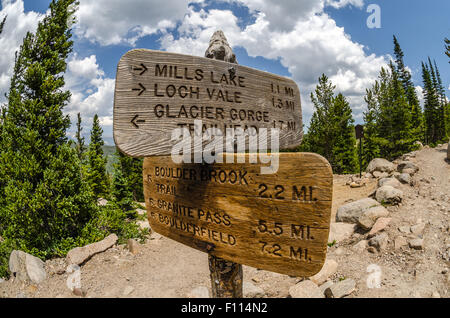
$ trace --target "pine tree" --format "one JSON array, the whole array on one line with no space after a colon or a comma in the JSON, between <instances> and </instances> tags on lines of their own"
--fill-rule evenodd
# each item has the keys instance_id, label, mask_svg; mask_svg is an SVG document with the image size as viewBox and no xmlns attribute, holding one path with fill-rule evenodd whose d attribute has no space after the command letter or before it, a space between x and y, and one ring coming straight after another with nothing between
<instances>
[{"instance_id":1,"label":"pine tree","mask_svg":"<svg viewBox=\"0 0 450 318\"><path fill-rule=\"evenodd\" d=\"M82 161L84 157L85 149L86 151L85 143L85 139L86 138L82 137L81 131L82 133L81 120L81 116L79 112L77 115L77 129L75 137L76 139L76 148L78 156L81 162Z\"/></svg>"},{"instance_id":2,"label":"pine tree","mask_svg":"<svg viewBox=\"0 0 450 318\"><path fill-rule=\"evenodd\" d=\"M93 124L91 132L91 138L87 153L88 166L87 179L94 193L98 198L102 196L108 196L109 183L109 179L107 175L106 168L107 160L104 156L103 150L104 142L102 138L103 131L100 125L99 119L96 113L93 120Z\"/></svg>"},{"instance_id":3,"label":"pine tree","mask_svg":"<svg viewBox=\"0 0 450 318\"><path fill-rule=\"evenodd\" d=\"M446 38L445 39L445 46L446 50L445 54L450 58L450 40ZM450 61L449 62L450 64Z\"/></svg>"},{"instance_id":4,"label":"pine tree","mask_svg":"<svg viewBox=\"0 0 450 318\"><path fill-rule=\"evenodd\" d=\"M130 187L134 201L144 202L143 187L143 177L142 175L143 159L138 158L134 158L125 155L117 149L116 153L116 157L118 158L122 172L128 183Z\"/></svg>"},{"instance_id":5,"label":"pine tree","mask_svg":"<svg viewBox=\"0 0 450 318\"><path fill-rule=\"evenodd\" d=\"M333 123L328 121L333 104L333 91L335 88L329 80L327 76L324 73L319 79L319 83L316 88L314 93L311 93L311 100L314 105L315 111L312 117L308 133L308 137L306 141L310 148L307 151L319 153L330 161L332 159L333 149L331 138L334 136Z\"/></svg>"},{"instance_id":6,"label":"pine tree","mask_svg":"<svg viewBox=\"0 0 450 318\"><path fill-rule=\"evenodd\" d=\"M394 51L396 58L395 62L396 64L396 71L398 76L402 83L404 92L407 98L409 105L412 118L411 119L411 133L412 137L417 141L422 141L424 136L423 135L423 116L418 97L413 83L411 77L411 73L406 67L403 60L404 54L396 37L394 35Z\"/></svg>"},{"instance_id":7,"label":"pine tree","mask_svg":"<svg viewBox=\"0 0 450 318\"><path fill-rule=\"evenodd\" d=\"M448 137L446 128L447 120L446 116L447 102L445 94L445 90L443 87L439 72L436 65L432 63L429 57L427 66L422 62L422 75L424 83L425 108L427 132L427 143L433 146L441 142L446 142Z\"/></svg>"},{"instance_id":8,"label":"pine tree","mask_svg":"<svg viewBox=\"0 0 450 318\"><path fill-rule=\"evenodd\" d=\"M0 235L20 249L42 257L56 254L57 250L80 235L84 226L98 212L90 187L81 179L80 164L74 149L69 146L66 135L66 131L70 125L69 117L63 115L62 110L68 103L71 93L63 90L66 67L66 60L72 49L71 32L70 27L73 23L76 0L53 0L50 5L49 13L39 24L35 34L28 33L16 55L14 71L11 81L7 107L4 114L2 137L0 149Z\"/></svg>"},{"instance_id":9,"label":"pine tree","mask_svg":"<svg viewBox=\"0 0 450 318\"><path fill-rule=\"evenodd\" d=\"M364 114L364 136L362 156L362 170L364 170L373 159L380 157L380 139L378 135L378 127L377 123L378 109L378 104L375 96L376 96L378 89L379 89L378 82L376 82L373 89L367 89L366 92L365 100L367 104L367 110Z\"/></svg>"},{"instance_id":10,"label":"pine tree","mask_svg":"<svg viewBox=\"0 0 450 318\"><path fill-rule=\"evenodd\" d=\"M304 151L317 153L325 157L331 164L335 173L352 173L356 171L358 166L356 150L356 140L354 134L354 129L351 108L342 93L335 97L333 91L335 87L324 74L319 79L319 83L316 88L315 92L310 96L315 108L310 124L308 132L305 136L300 150Z\"/></svg>"},{"instance_id":11,"label":"pine tree","mask_svg":"<svg viewBox=\"0 0 450 318\"><path fill-rule=\"evenodd\" d=\"M342 94L338 94L333 100L333 110L332 110L335 135L334 137L333 150L333 154L334 162L332 164L334 172L338 174L350 174L355 173L358 169L358 162L356 150L356 143L354 122L351 109L348 102Z\"/></svg>"},{"instance_id":12,"label":"pine tree","mask_svg":"<svg viewBox=\"0 0 450 318\"><path fill-rule=\"evenodd\" d=\"M134 210L134 200L133 195L132 188L124 172L120 156L125 156L116 148L115 156L117 157L118 161L114 164L114 168L112 188L112 194L114 201L119 207L122 211L126 212Z\"/></svg>"},{"instance_id":13,"label":"pine tree","mask_svg":"<svg viewBox=\"0 0 450 318\"><path fill-rule=\"evenodd\" d=\"M6 22L7 16L5 16L0 24L0 34L2 33Z\"/></svg>"},{"instance_id":14,"label":"pine tree","mask_svg":"<svg viewBox=\"0 0 450 318\"><path fill-rule=\"evenodd\" d=\"M445 142L448 140L448 136L447 131L448 130L447 123L447 99L445 93L445 88L443 85L442 80L440 76L440 73L437 66L436 61L433 62L436 79L435 84L435 89L438 95L439 104L438 113L438 129L440 141ZM431 64L431 59L430 62Z\"/></svg>"},{"instance_id":15,"label":"pine tree","mask_svg":"<svg viewBox=\"0 0 450 318\"><path fill-rule=\"evenodd\" d=\"M437 118L439 103L438 96L433 83L431 72L428 66L422 62L422 75L424 86L424 106L425 112L426 134L426 143L432 145L438 144L439 136L438 138Z\"/></svg>"}]
</instances>

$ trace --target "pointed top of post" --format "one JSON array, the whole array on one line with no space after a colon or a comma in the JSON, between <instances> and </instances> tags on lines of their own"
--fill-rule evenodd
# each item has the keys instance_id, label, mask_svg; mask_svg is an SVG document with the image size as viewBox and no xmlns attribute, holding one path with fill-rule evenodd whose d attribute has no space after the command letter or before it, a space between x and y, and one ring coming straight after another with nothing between
<instances>
[{"instance_id":1,"label":"pointed top of post","mask_svg":"<svg viewBox=\"0 0 450 318\"><path fill-rule=\"evenodd\" d=\"M231 48L222 30L217 30L212 36L210 40L209 46L205 53L205 57L213 59L225 61L231 63L238 64L236 57Z\"/></svg>"}]
</instances>

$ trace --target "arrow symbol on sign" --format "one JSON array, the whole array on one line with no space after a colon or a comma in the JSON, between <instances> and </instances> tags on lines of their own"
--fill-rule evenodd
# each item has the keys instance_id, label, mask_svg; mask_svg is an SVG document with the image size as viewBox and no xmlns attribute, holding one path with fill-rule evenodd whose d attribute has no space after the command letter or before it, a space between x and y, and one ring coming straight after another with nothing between
<instances>
[{"instance_id":1,"label":"arrow symbol on sign","mask_svg":"<svg viewBox=\"0 0 450 318\"><path fill-rule=\"evenodd\" d=\"M139 123L145 123L145 120L138 120L136 119L140 116L138 115L136 115L131 121L132 124L137 128L138 128L140 127L136 124Z\"/></svg>"},{"instance_id":2,"label":"arrow symbol on sign","mask_svg":"<svg viewBox=\"0 0 450 318\"><path fill-rule=\"evenodd\" d=\"M143 71L138 75L143 75L148 69L143 63L139 64L142 66L140 67L134 67L133 70L136 71Z\"/></svg>"},{"instance_id":3,"label":"arrow symbol on sign","mask_svg":"<svg viewBox=\"0 0 450 318\"><path fill-rule=\"evenodd\" d=\"M140 82L139 84L140 88L134 88L131 90L135 91L139 91L138 97L139 96L141 96L146 90L146 89Z\"/></svg>"}]
</instances>

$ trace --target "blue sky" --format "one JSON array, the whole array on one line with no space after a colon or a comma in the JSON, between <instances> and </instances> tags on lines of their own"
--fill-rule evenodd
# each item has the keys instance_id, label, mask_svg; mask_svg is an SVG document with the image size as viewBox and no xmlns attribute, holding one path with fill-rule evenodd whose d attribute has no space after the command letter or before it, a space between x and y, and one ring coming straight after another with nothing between
<instances>
[{"instance_id":1,"label":"blue sky","mask_svg":"<svg viewBox=\"0 0 450 318\"><path fill-rule=\"evenodd\" d=\"M133 48L147 48L202 56L207 46L209 38L216 29L222 29L233 47L240 64L292 78L296 81L301 91L304 121L307 125L313 111L309 96L321 74L326 73L337 87L335 92L342 92L350 102L356 122L360 122L365 106L363 99L366 88L370 88L376 78L381 67L385 66L393 52L392 35L396 35L405 54L405 63L412 71L413 79L419 93L422 84L420 64L429 57L436 60L449 97L450 77L448 58L444 52L444 37L450 38L450 23L448 17L450 10L450 0L423 1L419 0L306 0L299 1L253 0L224 0L220 1L198 0L167 0L163 1L143 0L81 0L78 15L78 23L74 28L74 54L70 57L67 77L67 88L73 92L72 100L66 111L74 120L77 112L81 112L84 123L84 133L88 135L93 115L98 112L102 122L106 142L112 144L112 117L114 81L117 63L122 55ZM48 8L50 0L2 0L0 18L8 13L8 21L0 40L0 45L5 52L0 59L0 89L3 94L8 88L13 57L26 31L33 30ZM365 22L370 15L366 8L371 4L377 4L381 10L381 28L369 28Z\"/></svg>"}]
</instances>

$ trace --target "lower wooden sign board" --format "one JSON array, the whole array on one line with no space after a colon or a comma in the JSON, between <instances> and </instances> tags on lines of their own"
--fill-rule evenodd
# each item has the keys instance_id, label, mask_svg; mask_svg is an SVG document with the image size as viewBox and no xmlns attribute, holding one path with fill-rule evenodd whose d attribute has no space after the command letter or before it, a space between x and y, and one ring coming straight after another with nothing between
<instances>
[{"instance_id":1,"label":"lower wooden sign board","mask_svg":"<svg viewBox=\"0 0 450 318\"><path fill-rule=\"evenodd\" d=\"M309 277L319 272L325 262L331 217L333 175L331 167L327 160L317 154L305 153L279 153L279 170L274 174L260 174L261 164L249 164L249 154L236 154L233 162L239 162L237 156L245 156L245 163L241 164L216 163L211 165L201 164L174 164L170 157L145 157L143 173L145 198L150 225L155 232L191 247L227 260L261 269L294 276Z\"/></svg>"}]
</instances>

